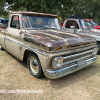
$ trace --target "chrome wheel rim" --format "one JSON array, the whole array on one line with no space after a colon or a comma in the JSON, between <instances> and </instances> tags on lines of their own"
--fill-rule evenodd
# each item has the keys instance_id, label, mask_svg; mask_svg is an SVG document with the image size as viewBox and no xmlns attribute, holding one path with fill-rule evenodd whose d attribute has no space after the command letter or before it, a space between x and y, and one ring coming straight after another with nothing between
<instances>
[{"instance_id":1,"label":"chrome wheel rim","mask_svg":"<svg viewBox=\"0 0 100 100\"><path fill-rule=\"evenodd\" d=\"M39 67L37 59L35 57L31 57L30 60L30 67L33 73L36 74L38 73L39 69Z\"/></svg>"}]
</instances>

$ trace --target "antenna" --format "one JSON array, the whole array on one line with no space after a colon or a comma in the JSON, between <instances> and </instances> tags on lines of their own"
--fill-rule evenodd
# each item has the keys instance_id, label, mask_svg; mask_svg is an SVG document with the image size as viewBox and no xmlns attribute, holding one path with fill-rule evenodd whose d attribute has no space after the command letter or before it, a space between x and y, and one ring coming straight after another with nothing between
<instances>
[{"instance_id":1,"label":"antenna","mask_svg":"<svg viewBox=\"0 0 100 100\"><path fill-rule=\"evenodd\" d=\"M25 4L25 18L26 16L26 2ZM25 34L26 32L26 23L25 25Z\"/></svg>"}]
</instances>

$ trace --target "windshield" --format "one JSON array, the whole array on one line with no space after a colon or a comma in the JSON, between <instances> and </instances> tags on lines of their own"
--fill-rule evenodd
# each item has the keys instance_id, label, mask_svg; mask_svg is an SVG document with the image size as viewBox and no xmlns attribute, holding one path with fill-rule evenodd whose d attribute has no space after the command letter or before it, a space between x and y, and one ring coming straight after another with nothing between
<instances>
[{"instance_id":1,"label":"windshield","mask_svg":"<svg viewBox=\"0 0 100 100\"><path fill-rule=\"evenodd\" d=\"M89 30L94 29L94 27L90 21L86 20L79 20L80 25L83 31L84 30Z\"/></svg>"},{"instance_id":2,"label":"windshield","mask_svg":"<svg viewBox=\"0 0 100 100\"><path fill-rule=\"evenodd\" d=\"M93 26L97 26L98 24L91 20L89 21L91 22Z\"/></svg>"},{"instance_id":3,"label":"windshield","mask_svg":"<svg viewBox=\"0 0 100 100\"><path fill-rule=\"evenodd\" d=\"M39 28L50 28L57 29L61 29L58 19L59 18L49 17L41 16L27 15L23 15L22 18L22 24L24 29L31 29L36 28L34 29Z\"/></svg>"}]
</instances>

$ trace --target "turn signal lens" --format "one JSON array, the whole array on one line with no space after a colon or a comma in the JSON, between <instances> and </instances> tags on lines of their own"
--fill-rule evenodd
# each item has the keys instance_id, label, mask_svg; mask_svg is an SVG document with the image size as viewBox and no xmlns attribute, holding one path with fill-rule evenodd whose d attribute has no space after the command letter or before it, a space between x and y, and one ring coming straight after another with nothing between
<instances>
[{"instance_id":1,"label":"turn signal lens","mask_svg":"<svg viewBox=\"0 0 100 100\"><path fill-rule=\"evenodd\" d=\"M61 49L63 48L61 47L57 47L56 50Z\"/></svg>"}]
</instances>

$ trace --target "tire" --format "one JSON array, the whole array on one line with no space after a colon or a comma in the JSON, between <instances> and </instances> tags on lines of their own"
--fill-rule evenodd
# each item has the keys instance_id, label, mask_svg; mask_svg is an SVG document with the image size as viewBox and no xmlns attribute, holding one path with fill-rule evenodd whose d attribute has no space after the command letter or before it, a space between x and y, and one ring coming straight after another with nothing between
<instances>
[{"instance_id":1,"label":"tire","mask_svg":"<svg viewBox=\"0 0 100 100\"><path fill-rule=\"evenodd\" d=\"M97 41L98 49L97 54L100 54L100 42Z\"/></svg>"},{"instance_id":2,"label":"tire","mask_svg":"<svg viewBox=\"0 0 100 100\"><path fill-rule=\"evenodd\" d=\"M4 48L0 46L0 50L4 50Z\"/></svg>"},{"instance_id":3,"label":"tire","mask_svg":"<svg viewBox=\"0 0 100 100\"><path fill-rule=\"evenodd\" d=\"M29 55L27 61L27 65L29 69L29 71L34 77L39 78L43 77L44 75L41 65L41 64L38 57L36 57L38 56L32 53L30 54Z\"/></svg>"}]
</instances>

